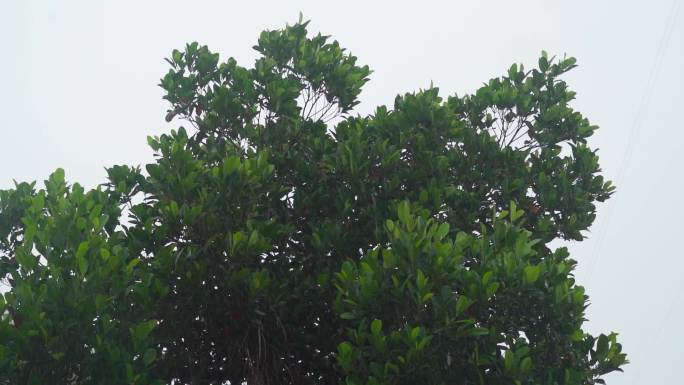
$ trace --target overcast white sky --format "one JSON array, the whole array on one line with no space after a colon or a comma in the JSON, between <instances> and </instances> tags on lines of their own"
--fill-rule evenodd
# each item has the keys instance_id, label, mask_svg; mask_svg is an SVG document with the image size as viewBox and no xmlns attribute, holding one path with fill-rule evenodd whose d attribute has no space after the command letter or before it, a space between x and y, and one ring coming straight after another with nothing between
<instances>
[{"instance_id":1,"label":"overcast white sky","mask_svg":"<svg viewBox=\"0 0 684 385\"><path fill-rule=\"evenodd\" d=\"M680 363L684 357L684 254L680 245L684 210L678 203L684 183L682 97L684 86L684 22L681 0L621 1L410 1L251 1L56 1L0 0L0 188L12 187L12 180L43 180L54 168L65 167L68 178L91 187L103 180L105 166L116 164L142 164L153 159L144 138L170 130L164 119L166 105L157 81L168 70L163 58L190 41L199 41L225 57L234 56L243 66L250 66L256 54L251 50L261 29L276 29L296 20L301 10L314 29L333 36L375 71L365 88L358 113L369 113L378 104L391 104L395 94L425 88L433 81L445 94L470 92L487 79L503 74L513 61L533 67L542 48L552 54L576 56L580 66L565 78L578 95L575 106L601 128L590 143L599 148L604 174L616 183L619 191L610 202L602 205L588 241L570 245L574 258L579 259L578 281L586 287L592 303L588 310L590 331L617 331L631 362L624 373L608 377L608 384L682 384Z\"/></svg>"}]
</instances>

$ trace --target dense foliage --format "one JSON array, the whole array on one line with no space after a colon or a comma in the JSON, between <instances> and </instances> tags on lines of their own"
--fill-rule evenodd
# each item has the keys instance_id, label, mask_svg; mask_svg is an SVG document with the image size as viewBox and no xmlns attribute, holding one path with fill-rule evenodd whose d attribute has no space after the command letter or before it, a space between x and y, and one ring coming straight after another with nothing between
<instances>
[{"instance_id":1,"label":"dense foliage","mask_svg":"<svg viewBox=\"0 0 684 385\"><path fill-rule=\"evenodd\" d=\"M65 181L64 170L55 171L40 189L30 182L0 192L0 273L10 288L0 299L0 384L345 384L349 385L404 384L596 384L627 361L614 334L591 336L582 329L588 298L572 277L575 262L564 248L551 250L548 243L556 239L580 240L595 218L595 202L606 200L614 189L599 173L598 157L585 141L597 129L569 105L574 95L559 77L575 66L574 58L555 59L543 54L535 70L513 65L505 76L491 80L471 95L442 98L436 88L398 96L392 108L381 106L367 118L350 114L371 71L325 35L308 36L306 21L279 30L262 32L255 48L261 55L252 68L240 67L233 58L223 62L206 47L193 42L167 59L171 67L160 83L171 106L166 119L183 118L190 126L148 140L157 160L143 168L116 165L108 169L108 181L91 191Z\"/></svg>"}]
</instances>

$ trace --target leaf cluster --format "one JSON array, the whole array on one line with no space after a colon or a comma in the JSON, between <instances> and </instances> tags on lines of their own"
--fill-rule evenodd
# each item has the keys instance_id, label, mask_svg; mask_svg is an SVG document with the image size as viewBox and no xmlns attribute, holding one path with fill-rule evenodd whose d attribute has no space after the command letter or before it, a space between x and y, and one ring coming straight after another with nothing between
<instances>
[{"instance_id":1,"label":"leaf cluster","mask_svg":"<svg viewBox=\"0 0 684 385\"><path fill-rule=\"evenodd\" d=\"M573 58L555 60L544 53L533 71L514 64L505 76L491 80L471 95L442 98L437 87L397 96L392 107L381 106L365 117L351 115L371 71L327 36L308 34L308 22L301 21L281 30L262 32L255 48L260 55L252 67L242 67L194 42L171 53L169 71L160 82L170 106L166 120L181 119L188 125L147 140L156 159L143 167L114 166L107 169L107 181L91 191L67 182L59 169L38 189L35 183L17 183L15 188L0 192L0 275L10 287L0 298L0 384L277 384L594 384L627 362L614 333L592 337L582 327L588 297L571 275L576 264L564 249L552 250L548 243L556 239L582 240L595 216L595 204L610 197L614 187L601 176L597 156L586 141L597 128L569 105L575 96L560 77L576 65Z\"/></svg>"}]
</instances>

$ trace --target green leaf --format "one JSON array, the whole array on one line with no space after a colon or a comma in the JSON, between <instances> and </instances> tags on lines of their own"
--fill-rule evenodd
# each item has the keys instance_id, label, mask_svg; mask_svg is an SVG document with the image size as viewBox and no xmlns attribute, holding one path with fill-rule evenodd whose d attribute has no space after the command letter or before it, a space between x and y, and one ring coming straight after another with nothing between
<instances>
[{"instance_id":1,"label":"green leaf","mask_svg":"<svg viewBox=\"0 0 684 385\"><path fill-rule=\"evenodd\" d=\"M398 206L398 215L400 220L404 225L408 227L411 221L410 220L410 206L408 202L409 201L402 201Z\"/></svg>"},{"instance_id":2,"label":"green leaf","mask_svg":"<svg viewBox=\"0 0 684 385\"><path fill-rule=\"evenodd\" d=\"M414 341L417 339L421 331L421 327L417 326L413 328L412 328L409 334L409 338Z\"/></svg>"},{"instance_id":3,"label":"green leaf","mask_svg":"<svg viewBox=\"0 0 684 385\"><path fill-rule=\"evenodd\" d=\"M514 353L510 350L506 350L506 351L504 355L504 369L505 367L506 372L510 372L513 369L515 361L515 357Z\"/></svg>"},{"instance_id":4,"label":"green leaf","mask_svg":"<svg viewBox=\"0 0 684 385\"><path fill-rule=\"evenodd\" d=\"M227 176L231 174L237 170L240 166L241 162L240 163L240 158L236 156L231 156L224 162L223 169L223 174Z\"/></svg>"},{"instance_id":5,"label":"green leaf","mask_svg":"<svg viewBox=\"0 0 684 385\"><path fill-rule=\"evenodd\" d=\"M387 229L391 232L394 230L395 226L395 225L393 221L389 219L386 220L386 225Z\"/></svg>"},{"instance_id":6,"label":"green leaf","mask_svg":"<svg viewBox=\"0 0 684 385\"><path fill-rule=\"evenodd\" d=\"M182 57L182 53L179 51L175 49L172 52L172 59L176 64L180 64L181 62Z\"/></svg>"},{"instance_id":7,"label":"green leaf","mask_svg":"<svg viewBox=\"0 0 684 385\"><path fill-rule=\"evenodd\" d=\"M86 257L86 254L89 248L89 244L87 241L80 244L76 253L76 258L78 270L81 275L85 275L88 269L89 263Z\"/></svg>"},{"instance_id":8,"label":"green leaf","mask_svg":"<svg viewBox=\"0 0 684 385\"><path fill-rule=\"evenodd\" d=\"M374 319L371 323L371 333L376 336L380 334L382 327L382 321L378 319Z\"/></svg>"},{"instance_id":9,"label":"green leaf","mask_svg":"<svg viewBox=\"0 0 684 385\"><path fill-rule=\"evenodd\" d=\"M468 297L464 295L460 295L457 301L455 310L457 314L460 314L464 312L472 303L472 302Z\"/></svg>"},{"instance_id":10,"label":"green leaf","mask_svg":"<svg viewBox=\"0 0 684 385\"><path fill-rule=\"evenodd\" d=\"M607 336L603 334L601 334L598 339L596 345L596 354L599 361L603 360L607 355L608 353L609 344L609 340Z\"/></svg>"},{"instance_id":11,"label":"green leaf","mask_svg":"<svg viewBox=\"0 0 684 385\"><path fill-rule=\"evenodd\" d=\"M140 342L145 340L149 335L157 326L157 322L154 320L149 320L138 323L135 327L131 329L131 333L135 341Z\"/></svg>"},{"instance_id":12,"label":"green leaf","mask_svg":"<svg viewBox=\"0 0 684 385\"><path fill-rule=\"evenodd\" d=\"M524 213L522 210L518 210L517 207L516 203L514 201L510 201L510 219L512 223L515 223L520 217L524 215Z\"/></svg>"},{"instance_id":13,"label":"green leaf","mask_svg":"<svg viewBox=\"0 0 684 385\"><path fill-rule=\"evenodd\" d=\"M396 259L392 250L387 249L383 249L382 253L383 263L383 268L387 269L391 269L395 267L397 263Z\"/></svg>"},{"instance_id":14,"label":"green leaf","mask_svg":"<svg viewBox=\"0 0 684 385\"><path fill-rule=\"evenodd\" d=\"M160 145L157 139L151 136L147 136L147 140L148 146L154 150L154 151L158 151L160 147Z\"/></svg>"},{"instance_id":15,"label":"green leaf","mask_svg":"<svg viewBox=\"0 0 684 385\"><path fill-rule=\"evenodd\" d=\"M428 279L419 268L417 271L416 282L416 286L419 291L422 291L426 286L428 282Z\"/></svg>"},{"instance_id":16,"label":"green leaf","mask_svg":"<svg viewBox=\"0 0 684 385\"><path fill-rule=\"evenodd\" d=\"M513 78L518 71L517 64L515 63L513 63L509 69L508 72L508 76L511 78Z\"/></svg>"},{"instance_id":17,"label":"green leaf","mask_svg":"<svg viewBox=\"0 0 684 385\"><path fill-rule=\"evenodd\" d=\"M89 249L89 243L88 241L84 241L79 244L79 245L76 252L76 258L79 258L85 256L85 255Z\"/></svg>"},{"instance_id":18,"label":"green leaf","mask_svg":"<svg viewBox=\"0 0 684 385\"><path fill-rule=\"evenodd\" d=\"M347 369L351 366L352 362L352 358L353 346L349 342L345 341L338 345L338 353L337 357L338 361L343 368Z\"/></svg>"},{"instance_id":19,"label":"green leaf","mask_svg":"<svg viewBox=\"0 0 684 385\"><path fill-rule=\"evenodd\" d=\"M65 182L65 172L63 168L57 168L50 176L50 180L56 183L60 183L60 184Z\"/></svg>"},{"instance_id":20,"label":"green leaf","mask_svg":"<svg viewBox=\"0 0 684 385\"><path fill-rule=\"evenodd\" d=\"M338 346L338 351L340 354L341 355L345 355L349 354L352 350L353 349L352 345L348 342L345 341L345 342L340 343Z\"/></svg>"},{"instance_id":21,"label":"green leaf","mask_svg":"<svg viewBox=\"0 0 684 385\"><path fill-rule=\"evenodd\" d=\"M535 282L539 278L541 270L540 266L536 265L538 266L529 266L525 267L524 272L524 280L525 282L530 284Z\"/></svg>"},{"instance_id":22,"label":"green leaf","mask_svg":"<svg viewBox=\"0 0 684 385\"><path fill-rule=\"evenodd\" d=\"M356 317L353 313L349 312L345 312L340 314L340 318L347 320L355 319Z\"/></svg>"},{"instance_id":23,"label":"green leaf","mask_svg":"<svg viewBox=\"0 0 684 385\"><path fill-rule=\"evenodd\" d=\"M469 334L473 336L481 336L488 335L491 333L490 332L488 328L480 327L476 327L472 329L471 328Z\"/></svg>"},{"instance_id":24,"label":"green leaf","mask_svg":"<svg viewBox=\"0 0 684 385\"><path fill-rule=\"evenodd\" d=\"M492 283L488 285L486 289L486 293L488 298L494 295L497 291L500 285L500 283L498 282L492 282Z\"/></svg>"},{"instance_id":25,"label":"green leaf","mask_svg":"<svg viewBox=\"0 0 684 385\"><path fill-rule=\"evenodd\" d=\"M150 348L145 351L145 352L143 356L143 361L145 365L145 366L149 366L156 358L157 353L155 349L151 348Z\"/></svg>"},{"instance_id":26,"label":"green leaf","mask_svg":"<svg viewBox=\"0 0 684 385\"><path fill-rule=\"evenodd\" d=\"M36 226L34 225L30 225L32 226L27 226L24 231L24 239L25 243L30 243L32 242L36 232Z\"/></svg>"},{"instance_id":27,"label":"green leaf","mask_svg":"<svg viewBox=\"0 0 684 385\"><path fill-rule=\"evenodd\" d=\"M15 253L15 257L20 266L21 266L27 270L32 270L37 264L36 258L30 253L26 251L26 249L22 247L17 249Z\"/></svg>"},{"instance_id":28,"label":"green leaf","mask_svg":"<svg viewBox=\"0 0 684 385\"><path fill-rule=\"evenodd\" d=\"M549 62L547 58L543 56L541 56L538 62L539 68L542 72L545 72L549 67Z\"/></svg>"},{"instance_id":29,"label":"green leaf","mask_svg":"<svg viewBox=\"0 0 684 385\"><path fill-rule=\"evenodd\" d=\"M248 244L250 247L254 247L257 244L258 240L258 234L257 230L253 230L250 235L248 239Z\"/></svg>"},{"instance_id":30,"label":"green leaf","mask_svg":"<svg viewBox=\"0 0 684 385\"><path fill-rule=\"evenodd\" d=\"M577 330L572 334L571 339L573 341L578 342L583 340L584 338L584 332L581 330Z\"/></svg>"},{"instance_id":31,"label":"green leaf","mask_svg":"<svg viewBox=\"0 0 684 385\"><path fill-rule=\"evenodd\" d=\"M520 371L523 373L527 373L531 368L532 364L532 360L530 357L527 357L523 358L520 364Z\"/></svg>"},{"instance_id":32,"label":"green leaf","mask_svg":"<svg viewBox=\"0 0 684 385\"><path fill-rule=\"evenodd\" d=\"M573 66L577 63L576 58L572 57L568 57L570 58L566 58L563 62L563 66L568 67Z\"/></svg>"},{"instance_id":33,"label":"green leaf","mask_svg":"<svg viewBox=\"0 0 684 385\"><path fill-rule=\"evenodd\" d=\"M449 231L449 227L450 227L448 223L442 223L438 228L438 229L435 236L436 240L440 240L444 238L448 233Z\"/></svg>"},{"instance_id":34,"label":"green leaf","mask_svg":"<svg viewBox=\"0 0 684 385\"><path fill-rule=\"evenodd\" d=\"M133 383L134 381L134 372L131 364L130 363L126 363L125 368L126 366L126 376L129 383Z\"/></svg>"},{"instance_id":35,"label":"green leaf","mask_svg":"<svg viewBox=\"0 0 684 385\"><path fill-rule=\"evenodd\" d=\"M482 280L481 280L483 285L487 285L492 278L493 277L493 273L492 271L488 271L482 276Z\"/></svg>"},{"instance_id":36,"label":"green leaf","mask_svg":"<svg viewBox=\"0 0 684 385\"><path fill-rule=\"evenodd\" d=\"M133 258L127 265L126 270L129 272L131 272L135 266L136 266L141 263L141 260L138 258Z\"/></svg>"}]
</instances>

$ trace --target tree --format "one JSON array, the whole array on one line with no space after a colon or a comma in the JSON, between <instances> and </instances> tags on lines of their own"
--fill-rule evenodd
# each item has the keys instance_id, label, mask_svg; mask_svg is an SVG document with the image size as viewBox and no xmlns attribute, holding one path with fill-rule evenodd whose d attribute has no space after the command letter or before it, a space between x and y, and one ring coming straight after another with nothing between
<instances>
[{"instance_id":1,"label":"tree","mask_svg":"<svg viewBox=\"0 0 684 385\"><path fill-rule=\"evenodd\" d=\"M167 59L171 68L160 82L171 105L166 120L183 119L190 126L148 140L157 160L143 167L117 166L109 168L107 181L91 191L65 181L64 170L56 170L39 190L33 182L0 192L0 273L10 288L0 299L0 384L350 384L601 384L601 377L627 363L614 333L595 337L582 330L588 298L571 274L576 264L565 248L550 249L554 239L580 240L595 218L595 203L608 199L614 188L599 173L598 156L585 142L597 128L570 106L574 94L559 77L576 66L573 58L554 59L543 54L532 71L514 64L505 76L491 80L471 95L441 98L437 87L397 96L393 108L381 106L369 117L351 115L371 71L327 36L307 34L307 21L261 34L255 48L261 55L250 69L239 66L233 58L223 62L206 47L193 42Z\"/></svg>"}]
</instances>

